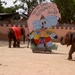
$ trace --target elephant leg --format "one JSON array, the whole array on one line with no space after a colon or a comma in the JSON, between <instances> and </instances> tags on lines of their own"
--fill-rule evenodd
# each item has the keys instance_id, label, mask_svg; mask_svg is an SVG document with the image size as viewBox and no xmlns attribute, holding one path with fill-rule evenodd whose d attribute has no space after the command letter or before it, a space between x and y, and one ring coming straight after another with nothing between
<instances>
[{"instance_id":1,"label":"elephant leg","mask_svg":"<svg viewBox=\"0 0 75 75\"><path fill-rule=\"evenodd\" d=\"M9 48L11 48L11 39L9 37Z\"/></svg>"},{"instance_id":2,"label":"elephant leg","mask_svg":"<svg viewBox=\"0 0 75 75\"><path fill-rule=\"evenodd\" d=\"M16 40L14 39L13 47L16 47Z\"/></svg>"},{"instance_id":3,"label":"elephant leg","mask_svg":"<svg viewBox=\"0 0 75 75\"><path fill-rule=\"evenodd\" d=\"M20 47L20 40L17 40L17 47Z\"/></svg>"},{"instance_id":4,"label":"elephant leg","mask_svg":"<svg viewBox=\"0 0 75 75\"><path fill-rule=\"evenodd\" d=\"M72 55L74 52L75 51L73 46L71 46L71 48L69 52L68 60L71 60L72 59Z\"/></svg>"}]
</instances>

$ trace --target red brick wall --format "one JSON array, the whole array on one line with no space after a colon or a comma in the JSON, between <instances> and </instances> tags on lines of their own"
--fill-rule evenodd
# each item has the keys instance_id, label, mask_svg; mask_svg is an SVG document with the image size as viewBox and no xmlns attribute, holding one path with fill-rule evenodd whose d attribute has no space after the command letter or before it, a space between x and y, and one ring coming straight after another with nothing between
<instances>
[{"instance_id":1,"label":"red brick wall","mask_svg":"<svg viewBox=\"0 0 75 75\"><path fill-rule=\"evenodd\" d=\"M60 27L56 28L58 27L54 27L53 29L59 37L64 36L67 32L72 31L70 32L75 32L74 26L73 28L72 26L70 30L70 27L67 27L67 30L66 27L62 27L64 28Z\"/></svg>"},{"instance_id":2,"label":"red brick wall","mask_svg":"<svg viewBox=\"0 0 75 75\"><path fill-rule=\"evenodd\" d=\"M60 37L65 35L67 32L72 31L70 32L75 32L75 31L74 27L70 27L72 28L68 27L67 28L65 27L62 28L61 26L57 27L53 27L54 32L55 31L59 38L60 40ZM6 26L4 23L4 26L0 26L0 40L7 40L8 39L7 34L8 30L11 25ZM28 33L28 28L24 26L26 25L21 25L25 28L26 34L25 35L29 34ZM18 26L20 26L19 24Z\"/></svg>"},{"instance_id":3,"label":"red brick wall","mask_svg":"<svg viewBox=\"0 0 75 75\"><path fill-rule=\"evenodd\" d=\"M72 31L70 32L75 32L74 26L73 28L72 26L70 30L70 27L67 27L67 30L66 27L63 27L63 29L60 25L60 27L54 27L53 29L58 36L58 40L55 41L59 42L61 37L66 35L66 33Z\"/></svg>"},{"instance_id":4,"label":"red brick wall","mask_svg":"<svg viewBox=\"0 0 75 75\"><path fill-rule=\"evenodd\" d=\"M0 40L8 40L7 34L9 29L10 26L11 28L11 25L6 26L5 24L2 26L0 26ZM24 27L26 33L24 34L27 35L28 33L28 28L24 26L26 25L21 25ZM20 25L17 26L20 27Z\"/></svg>"}]
</instances>

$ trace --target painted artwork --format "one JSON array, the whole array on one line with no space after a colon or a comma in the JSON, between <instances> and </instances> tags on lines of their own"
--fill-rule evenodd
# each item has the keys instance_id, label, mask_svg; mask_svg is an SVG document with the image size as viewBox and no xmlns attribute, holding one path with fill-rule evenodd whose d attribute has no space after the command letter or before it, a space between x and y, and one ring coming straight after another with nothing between
<instances>
[{"instance_id":1,"label":"painted artwork","mask_svg":"<svg viewBox=\"0 0 75 75\"><path fill-rule=\"evenodd\" d=\"M57 39L57 35L51 27L57 25L59 17L60 19L61 17L61 16L58 9L56 4L52 3L44 3L37 5L33 10L28 20L28 26L30 35L30 39L34 39L34 41L36 45L36 47L40 48L44 48L46 44L47 49L48 48L51 48L53 46L52 39Z\"/></svg>"}]
</instances>

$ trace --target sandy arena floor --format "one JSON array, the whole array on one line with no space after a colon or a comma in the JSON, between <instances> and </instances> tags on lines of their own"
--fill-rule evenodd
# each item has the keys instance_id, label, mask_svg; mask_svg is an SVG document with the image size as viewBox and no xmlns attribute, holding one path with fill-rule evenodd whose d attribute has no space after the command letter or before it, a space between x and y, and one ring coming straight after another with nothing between
<instances>
[{"instance_id":1,"label":"sandy arena floor","mask_svg":"<svg viewBox=\"0 0 75 75\"><path fill-rule=\"evenodd\" d=\"M75 52L73 55L73 60L69 61L68 59L67 61L68 54L70 47L68 47L60 45L60 43L56 43L58 46L58 50L53 50L53 53L51 54L35 53L32 53L32 50L29 48L24 47L27 45L23 44L22 43L21 48L8 48L8 43L6 42L2 42L4 41L0 42L0 75L75 75Z\"/></svg>"}]
</instances>

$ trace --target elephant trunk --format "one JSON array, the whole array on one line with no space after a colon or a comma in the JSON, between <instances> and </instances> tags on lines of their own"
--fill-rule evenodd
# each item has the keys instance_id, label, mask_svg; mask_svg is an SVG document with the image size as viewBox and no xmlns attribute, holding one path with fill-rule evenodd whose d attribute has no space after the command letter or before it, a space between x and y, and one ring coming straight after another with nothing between
<instances>
[{"instance_id":1,"label":"elephant trunk","mask_svg":"<svg viewBox=\"0 0 75 75\"><path fill-rule=\"evenodd\" d=\"M65 42L63 37L61 37L60 42L62 45L65 45Z\"/></svg>"}]
</instances>

